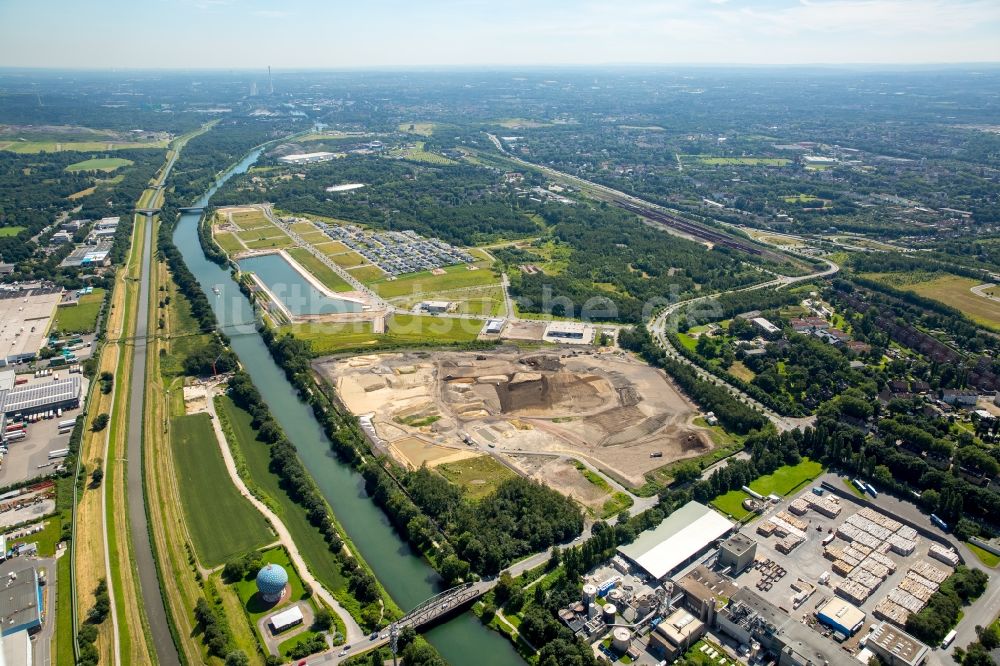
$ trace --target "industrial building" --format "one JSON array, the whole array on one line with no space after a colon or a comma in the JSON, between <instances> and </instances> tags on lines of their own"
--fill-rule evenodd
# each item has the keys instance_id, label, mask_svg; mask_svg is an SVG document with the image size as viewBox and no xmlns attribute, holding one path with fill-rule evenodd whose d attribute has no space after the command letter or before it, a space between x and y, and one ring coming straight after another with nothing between
<instances>
[{"instance_id":1,"label":"industrial building","mask_svg":"<svg viewBox=\"0 0 1000 666\"><path fill-rule=\"evenodd\" d=\"M43 599L37 571L33 566L12 572L3 583L3 591L0 595L0 620L2 624L0 635L6 637L20 631L33 632L41 627L42 619L41 612Z\"/></svg>"},{"instance_id":2,"label":"industrial building","mask_svg":"<svg viewBox=\"0 0 1000 666\"><path fill-rule=\"evenodd\" d=\"M547 342L579 344L590 344L594 339L595 335L595 331L594 327L588 324L572 322L552 322L546 326L542 339Z\"/></svg>"},{"instance_id":3,"label":"industrial building","mask_svg":"<svg viewBox=\"0 0 1000 666\"><path fill-rule=\"evenodd\" d=\"M303 164L327 161L334 159L337 154L330 152L310 152L312 153L294 154L278 158L283 162L287 164Z\"/></svg>"},{"instance_id":4,"label":"industrial building","mask_svg":"<svg viewBox=\"0 0 1000 666\"><path fill-rule=\"evenodd\" d=\"M433 314L447 313L452 308L453 304L451 301L441 301L432 300L428 301L423 301L417 305L417 310Z\"/></svg>"},{"instance_id":5,"label":"industrial building","mask_svg":"<svg viewBox=\"0 0 1000 666\"><path fill-rule=\"evenodd\" d=\"M506 319L491 319L487 321L482 334L491 335L499 335L502 331L506 323Z\"/></svg>"},{"instance_id":6,"label":"industrial building","mask_svg":"<svg viewBox=\"0 0 1000 666\"><path fill-rule=\"evenodd\" d=\"M721 545L718 560L720 567L730 567L729 575L736 577L752 565L756 556L757 548L757 542L748 535L741 533L735 533Z\"/></svg>"},{"instance_id":7,"label":"industrial building","mask_svg":"<svg viewBox=\"0 0 1000 666\"><path fill-rule=\"evenodd\" d=\"M779 333L781 329L765 318L759 316L751 319L750 321L766 334L771 335Z\"/></svg>"},{"instance_id":8,"label":"industrial building","mask_svg":"<svg viewBox=\"0 0 1000 666\"><path fill-rule=\"evenodd\" d=\"M0 412L9 417L18 414L24 416L59 409L74 409L80 406L82 394L82 383L80 374L72 374L63 379L26 384L6 391L0 390Z\"/></svg>"},{"instance_id":9,"label":"industrial building","mask_svg":"<svg viewBox=\"0 0 1000 666\"><path fill-rule=\"evenodd\" d=\"M816 616L819 621L845 637L852 637L864 624L867 615L860 609L841 598L835 596L830 598L827 602L817 609Z\"/></svg>"},{"instance_id":10,"label":"industrial building","mask_svg":"<svg viewBox=\"0 0 1000 666\"><path fill-rule=\"evenodd\" d=\"M692 501L674 512L655 528L644 532L633 542L618 548L619 553L655 579L662 579L669 576L704 553L719 539L727 535L733 528L733 523L705 505Z\"/></svg>"},{"instance_id":11,"label":"industrial building","mask_svg":"<svg viewBox=\"0 0 1000 666\"><path fill-rule=\"evenodd\" d=\"M720 611L717 618L717 624L720 631L746 645L757 644L779 656L778 666L857 666L858 662L835 643L789 615L769 602L752 590L741 588L732 598L728 606Z\"/></svg>"},{"instance_id":12,"label":"industrial building","mask_svg":"<svg viewBox=\"0 0 1000 666\"><path fill-rule=\"evenodd\" d=\"M717 612L724 607L739 588L734 584L732 580L702 565L698 565L674 583L674 592L682 595L681 604L707 625L714 625Z\"/></svg>"},{"instance_id":13,"label":"industrial building","mask_svg":"<svg viewBox=\"0 0 1000 666\"><path fill-rule=\"evenodd\" d=\"M62 288L54 285L42 283L32 287L0 290L0 367L34 359L45 344L45 337L58 304L62 298Z\"/></svg>"},{"instance_id":14,"label":"industrial building","mask_svg":"<svg viewBox=\"0 0 1000 666\"><path fill-rule=\"evenodd\" d=\"M869 635L866 642L866 648L878 656L882 662L890 666L919 666L924 663L930 651L928 646L901 630L887 623L881 623Z\"/></svg>"},{"instance_id":15,"label":"industrial building","mask_svg":"<svg viewBox=\"0 0 1000 666\"><path fill-rule=\"evenodd\" d=\"M671 662L684 655L706 632L706 625L686 609L679 608L656 626L649 636L648 649L660 658Z\"/></svg>"}]
</instances>

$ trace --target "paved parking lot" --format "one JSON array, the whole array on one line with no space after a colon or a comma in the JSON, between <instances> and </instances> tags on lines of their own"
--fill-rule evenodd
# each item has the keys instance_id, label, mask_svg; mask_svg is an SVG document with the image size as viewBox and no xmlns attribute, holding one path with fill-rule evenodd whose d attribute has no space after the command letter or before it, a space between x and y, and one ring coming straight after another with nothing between
<instances>
[{"instance_id":1,"label":"paved parking lot","mask_svg":"<svg viewBox=\"0 0 1000 666\"><path fill-rule=\"evenodd\" d=\"M11 443L0 467L0 487L8 486L35 477L52 472L57 464L51 464L48 455L50 451L68 447L70 432L58 434L58 422L74 418L80 414L82 409L64 410L63 416L26 424L27 438ZM87 389L84 381L84 395Z\"/></svg>"}]
</instances>

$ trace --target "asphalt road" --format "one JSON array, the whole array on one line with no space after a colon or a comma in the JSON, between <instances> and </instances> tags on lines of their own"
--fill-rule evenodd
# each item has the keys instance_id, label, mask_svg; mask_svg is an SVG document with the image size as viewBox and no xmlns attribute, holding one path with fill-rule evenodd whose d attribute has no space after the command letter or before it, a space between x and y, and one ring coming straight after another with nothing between
<instances>
[{"instance_id":1,"label":"asphalt road","mask_svg":"<svg viewBox=\"0 0 1000 666\"><path fill-rule=\"evenodd\" d=\"M145 506L146 499L143 472L143 421L148 347L147 343L152 245L152 216L147 215L140 279L133 352L134 356L130 381L130 397L128 413L127 460L127 490L128 514L133 553L138 573L142 599L158 663L164 666L180 666L179 656L170 631L170 627L160 588Z\"/></svg>"}]
</instances>

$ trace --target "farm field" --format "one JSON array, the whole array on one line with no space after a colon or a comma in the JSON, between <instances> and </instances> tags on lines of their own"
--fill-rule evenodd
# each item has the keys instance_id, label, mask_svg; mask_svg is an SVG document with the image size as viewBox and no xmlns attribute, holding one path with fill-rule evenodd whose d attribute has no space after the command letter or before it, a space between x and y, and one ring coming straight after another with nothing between
<instances>
[{"instance_id":1,"label":"farm field","mask_svg":"<svg viewBox=\"0 0 1000 666\"><path fill-rule=\"evenodd\" d=\"M167 141L153 142L100 142L96 141L76 142L32 141L0 141L0 149L21 154L35 154L43 152L59 152L63 151L96 152L111 150L138 149L162 149L167 147Z\"/></svg>"},{"instance_id":2,"label":"farm field","mask_svg":"<svg viewBox=\"0 0 1000 666\"><path fill-rule=\"evenodd\" d=\"M784 166L791 162L788 158L749 157L718 157L707 155L681 155L681 158L686 162L711 166Z\"/></svg>"},{"instance_id":3,"label":"farm field","mask_svg":"<svg viewBox=\"0 0 1000 666\"><path fill-rule=\"evenodd\" d=\"M173 417L171 427L171 445L176 463L181 497L191 537L200 562L207 567L219 566L231 557L264 546L272 540L269 528L264 518L239 492L229 479L208 413Z\"/></svg>"},{"instance_id":4,"label":"farm field","mask_svg":"<svg viewBox=\"0 0 1000 666\"><path fill-rule=\"evenodd\" d=\"M238 407L227 396L217 398L217 409L232 450L238 461L242 458L244 478L250 488L260 494L286 526L308 567L320 582L336 596L346 591L346 581L337 562L330 554L329 548L322 533L310 523L304 510L292 501L282 487L280 477L270 470L269 446L257 439L248 413Z\"/></svg>"},{"instance_id":5,"label":"farm field","mask_svg":"<svg viewBox=\"0 0 1000 666\"><path fill-rule=\"evenodd\" d=\"M504 481L517 475L507 467L487 454L463 460L452 462L443 463L435 467L446 479L462 489L465 495L474 500L483 498L491 493Z\"/></svg>"},{"instance_id":6,"label":"farm field","mask_svg":"<svg viewBox=\"0 0 1000 666\"><path fill-rule=\"evenodd\" d=\"M27 227L21 226L5 226L0 228L0 238L5 237L10 237L15 236Z\"/></svg>"},{"instance_id":7,"label":"farm field","mask_svg":"<svg viewBox=\"0 0 1000 666\"><path fill-rule=\"evenodd\" d=\"M133 161L121 158L94 158L72 164L65 168L67 172L89 171L97 171L95 170L110 172L114 171L122 167L133 165Z\"/></svg>"},{"instance_id":8,"label":"farm field","mask_svg":"<svg viewBox=\"0 0 1000 666\"><path fill-rule=\"evenodd\" d=\"M323 263L305 248L297 247L288 250L288 254L298 263L333 292L343 292L350 291L354 288L332 269Z\"/></svg>"},{"instance_id":9,"label":"farm field","mask_svg":"<svg viewBox=\"0 0 1000 666\"><path fill-rule=\"evenodd\" d=\"M980 281L960 276L925 273L912 276L900 275L893 273L864 273L864 277L888 284L901 289L912 291L922 296L933 299L957 309L973 320L982 325L1000 331L1000 304L977 295L970 291L971 287L979 285Z\"/></svg>"},{"instance_id":10,"label":"farm field","mask_svg":"<svg viewBox=\"0 0 1000 666\"><path fill-rule=\"evenodd\" d=\"M391 298L419 294L431 294L459 288L499 284L499 278L486 266L482 264L475 270L469 270L464 264L446 267L443 274L435 275L428 271L414 273L392 280L385 279L376 281L370 284L378 294L384 298Z\"/></svg>"},{"instance_id":11,"label":"farm field","mask_svg":"<svg viewBox=\"0 0 1000 666\"><path fill-rule=\"evenodd\" d=\"M78 305L57 307L52 327L63 333L89 333L95 331L97 318L99 314L105 291L100 288L95 288L93 292L79 297Z\"/></svg>"}]
</instances>

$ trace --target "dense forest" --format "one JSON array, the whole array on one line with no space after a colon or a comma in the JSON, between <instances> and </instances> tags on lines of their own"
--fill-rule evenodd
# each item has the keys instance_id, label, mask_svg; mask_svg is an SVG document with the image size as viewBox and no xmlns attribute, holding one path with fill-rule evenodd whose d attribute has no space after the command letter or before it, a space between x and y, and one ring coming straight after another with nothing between
<instances>
[{"instance_id":1,"label":"dense forest","mask_svg":"<svg viewBox=\"0 0 1000 666\"><path fill-rule=\"evenodd\" d=\"M602 204L596 207L580 204L573 206L545 207L542 217L556 239L571 250L564 270L555 274L525 274L515 268L510 271L511 289L521 311L604 320L640 322L649 316L654 308L691 295L697 290L720 291L761 281L761 274L742 264L745 256L722 247L708 250L701 244L672 236L643 224L632 214Z\"/></svg>"},{"instance_id":2,"label":"dense forest","mask_svg":"<svg viewBox=\"0 0 1000 666\"><path fill-rule=\"evenodd\" d=\"M213 200L218 205L271 201L279 209L301 214L329 217L385 229L408 229L458 245L476 245L500 238L519 238L540 232L540 228L521 209L523 202L500 182L500 175L491 170L463 163L443 166L422 164L379 157L350 155L341 159L302 167L269 167L267 171L256 170L230 180ZM325 188L344 183L364 183L364 188L342 193L328 193ZM304 178L290 176L305 172Z\"/></svg>"}]
</instances>

